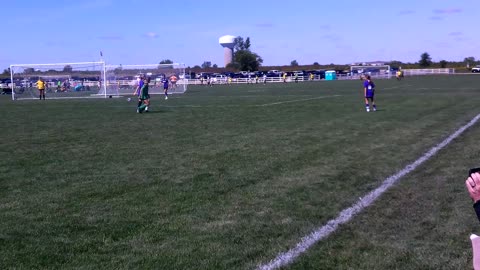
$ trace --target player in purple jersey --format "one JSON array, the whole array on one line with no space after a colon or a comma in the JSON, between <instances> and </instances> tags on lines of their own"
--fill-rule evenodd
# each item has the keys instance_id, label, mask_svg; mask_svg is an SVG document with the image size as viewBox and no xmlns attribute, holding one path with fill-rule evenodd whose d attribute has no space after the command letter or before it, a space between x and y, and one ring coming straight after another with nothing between
<instances>
[{"instance_id":1,"label":"player in purple jersey","mask_svg":"<svg viewBox=\"0 0 480 270\"><path fill-rule=\"evenodd\" d=\"M364 92L366 111L368 112L370 111L370 107L369 102L369 100L372 105L373 109L373 111L376 111L376 105L374 101L375 84L369 75L367 75L366 78L363 83L364 88Z\"/></svg>"},{"instance_id":2,"label":"player in purple jersey","mask_svg":"<svg viewBox=\"0 0 480 270\"><path fill-rule=\"evenodd\" d=\"M169 81L165 75L162 81L163 85L164 92L165 98L166 101L168 99L168 95Z\"/></svg>"},{"instance_id":3,"label":"player in purple jersey","mask_svg":"<svg viewBox=\"0 0 480 270\"><path fill-rule=\"evenodd\" d=\"M137 80L137 85L133 94L133 95L140 96L141 88L143 87L144 83L143 78L144 78L141 74Z\"/></svg>"}]
</instances>

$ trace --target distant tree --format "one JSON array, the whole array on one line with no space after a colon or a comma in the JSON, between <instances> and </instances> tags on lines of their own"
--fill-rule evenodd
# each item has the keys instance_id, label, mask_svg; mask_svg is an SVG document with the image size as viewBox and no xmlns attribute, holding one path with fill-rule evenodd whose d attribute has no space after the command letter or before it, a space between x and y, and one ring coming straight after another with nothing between
<instances>
[{"instance_id":1,"label":"distant tree","mask_svg":"<svg viewBox=\"0 0 480 270\"><path fill-rule=\"evenodd\" d=\"M212 68L213 67L214 68L218 68L218 65L217 64L213 64Z\"/></svg>"},{"instance_id":2,"label":"distant tree","mask_svg":"<svg viewBox=\"0 0 480 270\"><path fill-rule=\"evenodd\" d=\"M472 56L470 57L466 57L464 60L464 61L468 67L474 66L476 64L476 60L474 56L473 58Z\"/></svg>"},{"instance_id":3,"label":"distant tree","mask_svg":"<svg viewBox=\"0 0 480 270\"><path fill-rule=\"evenodd\" d=\"M246 50L250 50L251 42L249 37L245 40L240 36L239 36L235 38L234 43L235 43L234 48L235 51Z\"/></svg>"},{"instance_id":4,"label":"distant tree","mask_svg":"<svg viewBox=\"0 0 480 270\"><path fill-rule=\"evenodd\" d=\"M196 69L200 69L202 67L198 65L196 65L192 68Z\"/></svg>"},{"instance_id":5,"label":"distant tree","mask_svg":"<svg viewBox=\"0 0 480 270\"><path fill-rule=\"evenodd\" d=\"M169 59L163 59L165 60L161 60L159 64L173 64L173 61Z\"/></svg>"},{"instance_id":6,"label":"distant tree","mask_svg":"<svg viewBox=\"0 0 480 270\"><path fill-rule=\"evenodd\" d=\"M448 63L446 60L441 60L439 63L441 68L446 68Z\"/></svg>"},{"instance_id":7,"label":"distant tree","mask_svg":"<svg viewBox=\"0 0 480 270\"><path fill-rule=\"evenodd\" d=\"M250 39L248 36L245 41L245 44L244 45L246 50L250 50L251 42L250 43Z\"/></svg>"},{"instance_id":8,"label":"distant tree","mask_svg":"<svg viewBox=\"0 0 480 270\"><path fill-rule=\"evenodd\" d=\"M10 68L7 68L6 70L5 68L2 74L5 75L9 75L11 73Z\"/></svg>"},{"instance_id":9,"label":"distant tree","mask_svg":"<svg viewBox=\"0 0 480 270\"><path fill-rule=\"evenodd\" d=\"M211 68L212 66L211 62L209 61L204 61L204 63L200 66L203 68Z\"/></svg>"},{"instance_id":10,"label":"distant tree","mask_svg":"<svg viewBox=\"0 0 480 270\"><path fill-rule=\"evenodd\" d=\"M227 64L226 68L238 70L240 70L240 64L236 62L232 62L232 63Z\"/></svg>"},{"instance_id":11,"label":"distant tree","mask_svg":"<svg viewBox=\"0 0 480 270\"><path fill-rule=\"evenodd\" d=\"M388 64L391 66L389 67L397 68L401 67L403 64L403 62L395 60L390 61Z\"/></svg>"},{"instance_id":12,"label":"distant tree","mask_svg":"<svg viewBox=\"0 0 480 270\"><path fill-rule=\"evenodd\" d=\"M314 62L313 64L314 66L318 66L321 65L317 62Z\"/></svg>"},{"instance_id":13,"label":"distant tree","mask_svg":"<svg viewBox=\"0 0 480 270\"><path fill-rule=\"evenodd\" d=\"M24 71L25 74L31 74L35 72L34 68L25 68Z\"/></svg>"},{"instance_id":14,"label":"distant tree","mask_svg":"<svg viewBox=\"0 0 480 270\"><path fill-rule=\"evenodd\" d=\"M115 68L113 72L117 75L122 73L123 69L122 65L118 66L120 67Z\"/></svg>"},{"instance_id":15,"label":"distant tree","mask_svg":"<svg viewBox=\"0 0 480 270\"><path fill-rule=\"evenodd\" d=\"M240 70L249 71L257 71L263 62L263 59L255 53L251 52L247 50L242 50L235 53L235 62L238 63L238 66Z\"/></svg>"},{"instance_id":16,"label":"distant tree","mask_svg":"<svg viewBox=\"0 0 480 270\"><path fill-rule=\"evenodd\" d=\"M63 72L72 72L73 70L72 66L68 65L65 65L63 69Z\"/></svg>"},{"instance_id":17,"label":"distant tree","mask_svg":"<svg viewBox=\"0 0 480 270\"><path fill-rule=\"evenodd\" d=\"M431 66L432 62L432 60L430 56L427 52L423 52L425 53L421 54L421 58L419 62L419 64L420 66L426 68L424 67L428 67Z\"/></svg>"},{"instance_id":18,"label":"distant tree","mask_svg":"<svg viewBox=\"0 0 480 270\"><path fill-rule=\"evenodd\" d=\"M296 61L298 60L295 60L291 61L290 65L294 67L299 66L298 62Z\"/></svg>"},{"instance_id":19,"label":"distant tree","mask_svg":"<svg viewBox=\"0 0 480 270\"><path fill-rule=\"evenodd\" d=\"M243 37L239 36L234 39L234 51L238 51L246 49L244 47L244 42Z\"/></svg>"},{"instance_id":20,"label":"distant tree","mask_svg":"<svg viewBox=\"0 0 480 270\"><path fill-rule=\"evenodd\" d=\"M231 68L238 69L246 71L256 71L260 67L263 62L263 60L259 55L255 53L250 50L251 44L250 38L248 37L244 40L242 36L235 37L234 54L234 60L232 64L227 65L227 68Z\"/></svg>"}]
</instances>

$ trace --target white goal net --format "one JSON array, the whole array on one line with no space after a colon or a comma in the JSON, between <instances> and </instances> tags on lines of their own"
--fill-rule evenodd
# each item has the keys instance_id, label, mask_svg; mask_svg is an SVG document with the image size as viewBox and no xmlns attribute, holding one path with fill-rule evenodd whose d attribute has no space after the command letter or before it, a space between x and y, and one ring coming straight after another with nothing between
<instances>
[{"instance_id":1,"label":"white goal net","mask_svg":"<svg viewBox=\"0 0 480 270\"><path fill-rule=\"evenodd\" d=\"M151 80L149 90L149 94L164 94L164 84L168 84L168 94L181 94L187 92L188 81L185 76L185 65L183 64L173 63L175 64L155 64L133 65L106 65L106 95L132 95L138 83L137 79L141 76L149 77Z\"/></svg>"},{"instance_id":2,"label":"white goal net","mask_svg":"<svg viewBox=\"0 0 480 270\"><path fill-rule=\"evenodd\" d=\"M105 86L103 85L105 68L105 62L83 62L79 63L65 63L43 64L18 64L10 66L12 93L12 99L35 99L39 98L39 93L37 85L37 81L42 80L45 82L45 93L47 98L76 98L100 96L102 93L105 98Z\"/></svg>"}]
</instances>

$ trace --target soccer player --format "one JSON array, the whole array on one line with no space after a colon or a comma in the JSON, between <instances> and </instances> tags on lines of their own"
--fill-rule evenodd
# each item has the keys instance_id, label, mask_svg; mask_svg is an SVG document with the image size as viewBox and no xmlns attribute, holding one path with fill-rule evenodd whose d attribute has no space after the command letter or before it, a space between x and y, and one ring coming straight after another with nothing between
<instances>
[{"instance_id":1,"label":"soccer player","mask_svg":"<svg viewBox=\"0 0 480 270\"><path fill-rule=\"evenodd\" d=\"M163 85L164 92L165 98L166 101L168 99L168 95L169 81L165 75L162 81Z\"/></svg>"},{"instance_id":2,"label":"soccer player","mask_svg":"<svg viewBox=\"0 0 480 270\"><path fill-rule=\"evenodd\" d=\"M310 80L313 81L314 79L314 74L312 73L310 73Z\"/></svg>"},{"instance_id":3,"label":"soccer player","mask_svg":"<svg viewBox=\"0 0 480 270\"><path fill-rule=\"evenodd\" d=\"M178 78L174 75L173 74L170 78L171 86L172 90L175 90L176 89L176 85Z\"/></svg>"},{"instance_id":4,"label":"soccer player","mask_svg":"<svg viewBox=\"0 0 480 270\"><path fill-rule=\"evenodd\" d=\"M139 113L142 113L143 111L148 112L148 107L150 104L149 85L150 81L150 77L147 78L143 80L145 80L143 85L140 91L139 100L139 105L137 109L138 114Z\"/></svg>"},{"instance_id":5,"label":"soccer player","mask_svg":"<svg viewBox=\"0 0 480 270\"><path fill-rule=\"evenodd\" d=\"M266 84L267 82L267 75L265 74L263 74L263 84Z\"/></svg>"},{"instance_id":6,"label":"soccer player","mask_svg":"<svg viewBox=\"0 0 480 270\"><path fill-rule=\"evenodd\" d=\"M39 99L41 100L43 96L43 100L45 100L45 94L46 84L44 80L40 78L39 78L37 82L37 88L39 91Z\"/></svg>"},{"instance_id":7,"label":"soccer player","mask_svg":"<svg viewBox=\"0 0 480 270\"><path fill-rule=\"evenodd\" d=\"M372 105L373 109L373 111L376 111L376 105L374 101L375 84L374 83L370 76L371 75L367 75L365 80L363 83L364 88L364 92L366 111L369 112L370 112L370 107L369 100Z\"/></svg>"},{"instance_id":8,"label":"soccer player","mask_svg":"<svg viewBox=\"0 0 480 270\"><path fill-rule=\"evenodd\" d=\"M287 81L286 80L287 74L285 71L283 74L283 82L286 83Z\"/></svg>"},{"instance_id":9,"label":"soccer player","mask_svg":"<svg viewBox=\"0 0 480 270\"><path fill-rule=\"evenodd\" d=\"M144 84L143 77L144 76L139 76L141 77L137 78L137 86L133 94L133 95L138 97L137 113L138 111L139 113L138 108L142 105L142 101L140 99L141 90Z\"/></svg>"}]
</instances>

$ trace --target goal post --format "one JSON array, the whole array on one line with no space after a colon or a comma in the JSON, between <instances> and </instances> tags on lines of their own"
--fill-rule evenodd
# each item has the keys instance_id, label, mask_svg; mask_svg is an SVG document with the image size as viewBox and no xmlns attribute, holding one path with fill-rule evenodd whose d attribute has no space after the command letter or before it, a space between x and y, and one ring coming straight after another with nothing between
<instances>
[{"instance_id":1,"label":"goal post","mask_svg":"<svg viewBox=\"0 0 480 270\"><path fill-rule=\"evenodd\" d=\"M45 90L47 98L82 98L99 96L99 93L106 93L105 89L106 87L103 81L105 81L105 62L78 62L76 63L62 63L40 64L16 64L10 65L10 69L12 96L12 100L27 99L37 99L39 94L36 83L40 79L44 80L46 88ZM103 97L108 97L104 94Z\"/></svg>"},{"instance_id":2,"label":"goal post","mask_svg":"<svg viewBox=\"0 0 480 270\"><path fill-rule=\"evenodd\" d=\"M141 76L149 77L151 79L149 87L149 94L164 94L163 82L166 78L169 87L168 94L182 94L186 92L188 87L188 80L185 75L185 64L175 63L171 64L150 64L128 65L106 65L105 79L106 83L106 89L107 95L130 95L134 92L140 77Z\"/></svg>"}]
</instances>

